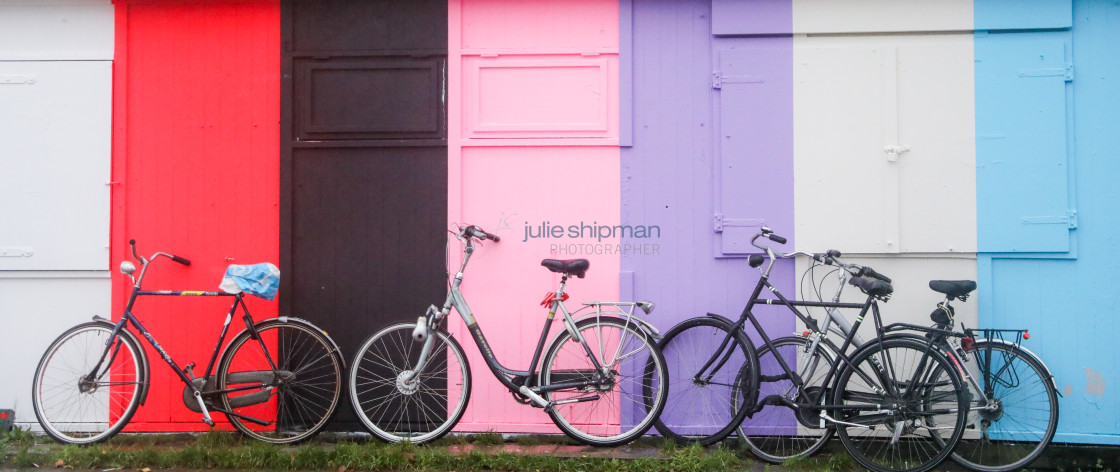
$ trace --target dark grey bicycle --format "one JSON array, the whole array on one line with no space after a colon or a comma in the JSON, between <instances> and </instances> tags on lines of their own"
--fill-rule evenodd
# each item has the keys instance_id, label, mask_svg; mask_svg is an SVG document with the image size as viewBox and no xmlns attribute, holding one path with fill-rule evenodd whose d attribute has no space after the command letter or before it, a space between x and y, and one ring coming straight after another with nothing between
<instances>
[{"instance_id":1,"label":"dark grey bicycle","mask_svg":"<svg viewBox=\"0 0 1120 472\"><path fill-rule=\"evenodd\" d=\"M120 319L115 322L95 316L93 321L75 326L58 337L49 347L37 367L33 383L33 406L38 419L45 432L57 441L72 444L89 444L105 441L121 431L146 399L150 383L150 364L138 337L128 329L129 323L152 346L185 384L183 399L185 406L201 414L204 422L214 427L211 411L223 412L237 430L258 440L279 444L303 441L318 432L332 416L339 401L344 363L337 345L322 330L307 321L287 316L255 322L249 313L241 294L221 291L143 291L140 286L151 261L162 256L189 267L190 260L158 251L148 259L137 255L134 240L129 241L133 255L141 265L139 277L134 277L135 264L123 260L120 270L134 281L132 293ZM142 296L211 296L234 297L204 375L195 376L193 362L181 368L132 313L134 303ZM240 306L245 329L234 337L219 358L219 349Z\"/></svg>"}]
</instances>

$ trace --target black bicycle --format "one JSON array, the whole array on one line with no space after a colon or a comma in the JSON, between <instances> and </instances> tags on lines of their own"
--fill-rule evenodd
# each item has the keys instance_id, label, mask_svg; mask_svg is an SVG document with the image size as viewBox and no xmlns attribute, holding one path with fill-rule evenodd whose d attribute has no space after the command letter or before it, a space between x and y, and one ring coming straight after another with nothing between
<instances>
[{"instance_id":1,"label":"black bicycle","mask_svg":"<svg viewBox=\"0 0 1120 472\"><path fill-rule=\"evenodd\" d=\"M962 325L955 331L953 300L966 301L977 284L970 280L935 280L929 282L930 289L945 296L931 314L932 328L897 322L882 328L890 337L912 337L924 343L929 338L961 373L969 388L970 406L964 434L951 457L956 462L977 472L1003 472L1026 467L1043 452L1055 434L1058 418L1058 394L1052 375L1043 362L1022 344L1031 335L1024 329L970 329ZM788 363L810 367L813 355L833 360L839 348L834 340L846 337L854 330L839 309L827 308L819 332L804 331L798 336L775 340L776 349L762 348L759 352L763 392L791 395L794 391L789 381L781 376L783 370L776 359L779 355ZM803 429L795 434L776 434L771 425L789 422L795 413L782 405L767 406L739 425L738 434L754 455L773 464L812 454L833 434L833 428ZM837 251L830 251L825 258L813 261L802 277L802 299L824 300L823 289L833 278L835 285L834 302L839 300L849 274L846 270L828 264L841 257ZM809 388L820 388L825 369L818 367L800 372ZM815 345L806 338L828 332L833 339L825 338ZM853 344L858 347L866 343L858 334L853 336ZM827 268L826 273L818 278L816 268Z\"/></svg>"},{"instance_id":2,"label":"black bicycle","mask_svg":"<svg viewBox=\"0 0 1120 472\"><path fill-rule=\"evenodd\" d=\"M669 367L669 400L656 426L659 432L678 441L711 444L728 437L744 419L768 407L778 407L786 412L766 424L754 424L756 434L807 439L804 455L820 449L835 430L847 451L862 465L876 471L927 471L946 459L963 435L969 405L962 377L948 358L929 340L912 337L889 337L882 323L877 302L888 300L893 291L889 278L871 268L839 261L839 253L815 254L800 252L781 254L758 242L762 237L783 245L786 240L764 227L751 242L765 253L750 256L749 265L760 270L761 276L737 321L713 314L687 320L668 331L659 345ZM800 255L832 264L846 271L848 283L859 288L867 297L863 303L788 300L768 280L775 261ZM751 310L760 305L785 305L806 327L808 335L770 339ZM826 331L797 308L858 309L855 321L841 346L825 349ZM853 342L856 331L870 311L877 331L875 339L856 349ZM759 351L743 329L748 320L761 340ZM774 371L760 370L760 355L777 365ZM774 298L761 298L764 289L774 294Z\"/></svg>"},{"instance_id":3,"label":"black bicycle","mask_svg":"<svg viewBox=\"0 0 1120 472\"><path fill-rule=\"evenodd\" d=\"M123 260L120 270L134 281L133 290L120 320L115 322L99 317L66 331L50 345L38 365L33 383L33 407L43 431L61 443L90 444L107 440L122 430L146 398L150 384L150 364L137 336L128 329L129 323L153 347L185 384L183 400L187 407L202 414L202 421L214 427L210 411L223 412L235 428L250 437L272 443L294 443L311 437L327 423L339 402L344 364L338 347L325 332L304 319L281 317L254 322L240 293L205 291L148 291L140 288L150 262L162 256L189 267L190 260L160 252L147 259L137 255L134 239L129 241L133 256L141 265L139 277L134 277L135 264ZM221 296L234 298L204 374L200 378L193 373L194 362L180 368L131 311L137 299L143 296ZM228 329L240 306L245 327L218 356Z\"/></svg>"}]
</instances>

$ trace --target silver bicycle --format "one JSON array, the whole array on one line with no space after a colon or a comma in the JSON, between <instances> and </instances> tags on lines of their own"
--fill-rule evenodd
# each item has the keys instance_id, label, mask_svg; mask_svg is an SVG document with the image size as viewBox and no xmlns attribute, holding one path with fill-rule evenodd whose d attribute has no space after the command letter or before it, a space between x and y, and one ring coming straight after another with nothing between
<instances>
[{"instance_id":1,"label":"silver bicycle","mask_svg":"<svg viewBox=\"0 0 1120 472\"><path fill-rule=\"evenodd\" d=\"M500 364L460 289L466 267L478 241L499 241L499 237L470 224L452 233L464 246L461 266L449 285L449 291L441 308L433 305L416 322L390 325L373 334L358 350L349 373L350 399L359 418L372 434L386 441L424 443L440 438L454 427L466 410L471 390L471 369L460 345L443 327L452 307L459 313L492 373L520 403L544 409L563 432L578 441L595 446L612 446L629 442L649 430L664 406L667 391L661 380L667 377L665 361L657 347L658 330L635 315L635 308L648 316L654 305L648 302L585 302L581 308L571 313L563 303L569 298L564 289L569 277L583 278L590 265L586 259L541 261L544 268L563 275L557 289L549 292L541 304L548 309L543 329L526 371L511 369ZM559 312L564 328L544 350L549 329Z\"/></svg>"}]
</instances>

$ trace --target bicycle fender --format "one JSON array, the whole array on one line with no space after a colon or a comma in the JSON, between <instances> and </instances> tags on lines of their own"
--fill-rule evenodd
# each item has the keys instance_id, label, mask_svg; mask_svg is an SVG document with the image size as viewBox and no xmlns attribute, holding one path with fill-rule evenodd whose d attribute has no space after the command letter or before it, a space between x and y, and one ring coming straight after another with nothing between
<instances>
[{"instance_id":1,"label":"bicycle fender","mask_svg":"<svg viewBox=\"0 0 1120 472\"><path fill-rule=\"evenodd\" d=\"M1059 389L1051 369L1050 369L1041 358L1025 347L1020 344L1016 346L1015 343L1005 340L982 338L977 338L974 342L978 344L983 342L998 343L1012 346L1022 351L1039 363L1046 371L1050 378L1051 383L1059 397L1064 397L1060 388Z\"/></svg>"},{"instance_id":2,"label":"bicycle fender","mask_svg":"<svg viewBox=\"0 0 1120 472\"><path fill-rule=\"evenodd\" d=\"M736 324L733 320L717 314L711 313L707 313L706 316L709 317L714 318L720 321L725 323L729 326Z\"/></svg>"},{"instance_id":3,"label":"bicycle fender","mask_svg":"<svg viewBox=\"0 0 1120 472\"><path fill-rule=\"evenodd\" d=\"M299 318L287 316L278 316L280 317L270 318L254 323L254 327L264 326L269 323L289 323L300 324L321 333L330 343L332 348L337 355L341 363L341 367L344 371L347 367L346 360L340 348L334 340L326 332L309 321ZM224 348L219 359L225 358L226 353ZM244 329L237 337L249 330Z\"/></svg>"},{"instance_id":4,"label":"bicycle fender","mask_svg":"<svg viewBox=\"0 0 1120 472\"><path fill-rule=\"evenodd\" d=\"M146 349L134 333L126 329L121 329L117 335L122 335L128 338L137 346L143 367L142 372L141 393L139 399L139 405L144 405L149 391L150 381L150 364L146 353ZM99 316L94 316L93 320L106 326L111 329L115 324L108 320Z\"/></svg>"}]
</instances>

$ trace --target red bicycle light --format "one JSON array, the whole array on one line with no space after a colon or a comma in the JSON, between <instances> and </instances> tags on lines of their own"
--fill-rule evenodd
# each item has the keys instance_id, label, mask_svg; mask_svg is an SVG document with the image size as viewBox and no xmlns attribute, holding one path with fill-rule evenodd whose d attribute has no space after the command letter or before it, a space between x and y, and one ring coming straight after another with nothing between
<instances>
[{"instance_id":1,"label":"red bicycle light","mask_svg":"<svg viewBox=\"0 0 1120 472\"><path fill-rule=\"evenodd\" d=\"M802 335L803 337L807 337L812 333L809 331L803 331Z\"/></svg>"},{"instance_id":2,"label":"red bicycle light","mask_svg":"<svg viewBox=\"0 0 1120 472\"><path fill-rule=\"evenodd\" d=\"M1029 332L1025 331L1023 335L1023 338L1026 339L1030 339L1030 336Z\"/></svg>"},{"instance_id":3,"label":"red bicycle light","mask_svg":"<svg viewBox=\"0 0 1120 472\"><path fill-rule=\"evenodd\" d=\"M8 413L7 411L3 411L1 412L0 413L0 420L7 419L8 419Z\"/></svg>"},{"instance_id":4,"label":"red bicycle light","mask_svg":"<svg viewBox=\"0 0 1120 472\"><path fill-rule=\"evenodd\" d=\"M974 339L971 337L964 337L961 341L962 346L966 351L970 351L974 349Z\"/></svg>"}]
</instances>

